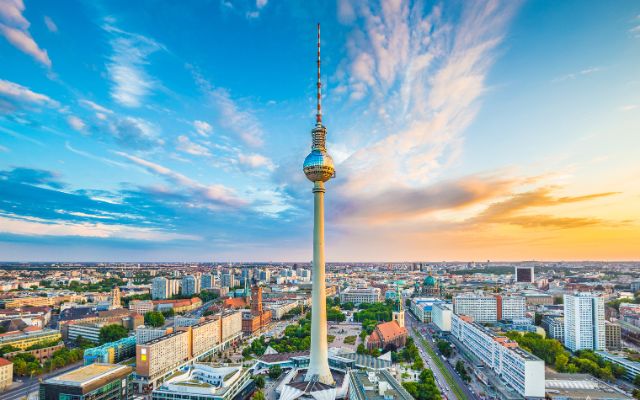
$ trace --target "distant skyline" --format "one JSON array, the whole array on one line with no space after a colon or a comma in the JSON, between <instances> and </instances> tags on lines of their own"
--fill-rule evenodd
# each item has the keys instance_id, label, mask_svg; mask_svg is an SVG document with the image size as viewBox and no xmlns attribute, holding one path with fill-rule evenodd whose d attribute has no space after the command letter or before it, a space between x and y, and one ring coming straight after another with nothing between
<instances>
[{"instance_id":1,"label":"distant skyline","mask_svg":"<svg viewBox=\"0 0 640 400\"><path fill-rule=\"evenodd\" d=\"M326 185L326 261L640 260L640 3L633 1L510 1L382 2L356 1L196 0L187 2L127 1L68 1L61 4L39 0L4 0L0 4L0 261L271 261L310 260L312 255L312 186L301 172L314 122L315 23L322 23L323 107L329 150L336 163L337 177Z\"/></svg>"}]
</instances>

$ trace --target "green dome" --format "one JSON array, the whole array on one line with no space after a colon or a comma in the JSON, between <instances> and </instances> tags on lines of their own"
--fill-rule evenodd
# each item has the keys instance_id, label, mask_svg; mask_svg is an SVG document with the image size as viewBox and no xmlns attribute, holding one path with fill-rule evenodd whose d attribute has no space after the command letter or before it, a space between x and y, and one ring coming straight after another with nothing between
<instances>
[{"instance_id":1,"label":"green dome","mask_svg":"<svg viewBox=\"0 0 640 400\"><path fill-rule=\"evenodd\" d=\"M424 285L429 286L435 286L436 282L435 278L433 276L429 275L424 281Z\"/></svg>"}]
</instances>

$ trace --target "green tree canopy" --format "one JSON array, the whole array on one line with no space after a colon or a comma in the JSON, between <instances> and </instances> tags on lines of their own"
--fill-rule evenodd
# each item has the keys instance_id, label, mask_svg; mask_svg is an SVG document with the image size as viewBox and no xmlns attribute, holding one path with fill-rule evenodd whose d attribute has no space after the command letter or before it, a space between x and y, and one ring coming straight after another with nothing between
<instances>
[{"instance_id":1,"label":"green tree canopy","mask_svg":"<svg viewBox=\"0 0 640 400\"><path fill-rule=\"evenodd\" d=\"M151 311L146 313L145 312L144 319L145 325L147 325L153 327L159 327L163 326L165 322L165 318L163 314L161 312L155 311Z\"/></svg>"},{"instance_id":2,"label":"green tree canopy","mask_svg":"<svg viewBox=\"0 0 640 400\"><path fill-rule=\"evenodd\" d=\"M119 340L128 336L128 330L124 326L116 324L109 325L103 326L100 330L99 336L101 344L102 344Z\"/></svg>"}]
</instances>

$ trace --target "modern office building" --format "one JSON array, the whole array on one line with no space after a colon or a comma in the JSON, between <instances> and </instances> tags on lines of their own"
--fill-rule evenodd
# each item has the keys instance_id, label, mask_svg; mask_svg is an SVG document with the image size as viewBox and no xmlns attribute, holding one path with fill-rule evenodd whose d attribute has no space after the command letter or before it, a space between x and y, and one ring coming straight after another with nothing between
<instances>
[{"instance_id":1,"label":"modern office building","mask_svg":"<svg viewBox=\"0 0 640 400\"><path fill-rule=\"evenodd\" d=\"M349 400L413 400L413 397L404 388L387 370L383 369L376 371L371 371L363 369L349 370Z\"/></svg>"},{"instance_id":2,"label":"modern office building","mask_svg":"<svg viewBox=\"0 0 640 400\"><path fill-rule=\"evenodd\" d=\"M192 295L199 294L201 290L201 286L200 279L196 276L192 275L188 275L182 278L182 295Z\"/></svg>"},{"instance_id":3,"label":"modern office building","mask_svg":"<svg viewBox=\"0 0 640 400\"><path fill-rule=\"evenodd\" d=\"M593 293L583 292L572 295L564 294L564 344L569 350L574 351L585 349L596 350L606 350L606 338L604 304L604 298Z\"/></svg>"},{"instance_id":4,"label":"modern office building","mask_svg":"<svg viewBox=\"0 0 640 400\"><path fill-rule=\"evenodd\" d=\"M453 311L453 305L449 303L438 302L433 304L432 311L432 321L441 331L446 332L451 332L451 323Z\"/></svg>"},{"instance_id":5,"label":"modern office building","mask_svg":"<svg viewBox=\"0 0 640 400\"><path fill-rule=\"evenodd\" d=\"M515 269L515 283L534 283L535 280L534 275L534 267L516 266Z\"/></svg>"},{"instance_id":6,"label":"modern office building","mask_svg":"<svg viewBox=\"0 0 640 400\"><path fill-rule=\"evenodd\" d=\"M245 368L240 365L234 366L215 367L207 364L196 364L187 370L173 375L152 392L152 400L173 400L177 399L188 400L227 400L247 398L253 388L250 368Z\"/></svg>"},{"instance_id":7,"label":"modern office building","mask_svg":"<svg viewBox=\"0 0 640 400\"><path fill-rule=\"evenodd\" d=\"M498 375L504 383L512 388L521 395L525 397L536 397L543 398L545 394L545 370L544 361L518 347L517 343L504 336L497 335L492 331L474 322L470 316L453 314L452 319L452 335L484 364Z\"/></svg>"},{"instance_id":8,"label":"modern office building","mask_svg":"<svg viewBox=\"0 0 640 400\"><path fill-rule=\"evenodd\" d=\"M339 298L341 303L351 302L356 305L363 303L373 303L381 301L381 289L374 287L348 287L340 292Z\"/></svg>"},{"instance_id":9,"label":"modern office building","mask_svg":"<svg viewBox=\"0 0 640 400\"><path fill-rule=\"evenodd\" d=\"M0 392L5 389L13 383L13 363L5 358L0 358Z\"/></svg>"},{"instance_id":10,"label":"modern office building","mask_svg":"<svg viewBox=\"0 0 640 400\"><path fill-rule=\"evenodd\" d=\"M618 351L622 349L621 336L621 329L620 324L609 321L605 321L605 345L607 351Z\"/></svg>"},{"instance_id":11,"label":"modern office building","mask_svg":"<svg viewBox=\"0 0 640 400\"><path fill-rule=\"evenodd\" d=\"M131 377L132 368L128 366L111 364L95 363L75 369L44 381L40 384L39 395L39 400L59 400L63 399L74 400L131 400L133 396Z\"/></svg>"},{"instance_id":12,"label":"modern office building","mask_svg":"<svg viewBox=\"0 0 640 400\"><path fill-rule=\"evenodd\" d=\"M80 337L85 340L87 340L97 344L100 342L100 330L108 324L102 323L80 323L76 324L69 324L67 327L67 342L75 343L78 339Z\"/></svg>"},{"instance_id":13,"label":"modern office building","mask_svg":"<svg viewBox=\"0 0 640 400\"><path fill-rule=\"evenodd\" d=\"M472 317L475 322L482 323L491 323L496 322L498 318L497 307L497 300L496 296L471 293L466 293L455 296L453 299L454 309L455 314L462 315L466 315Z\"/></svg>"},{"instance_id":14,"label":"modern office building","mask_svg":"<svg viewBox=\"0 0 640 400\"><path fill-rule=\"evenodd\" d=\"M152 290L151 288L152 299L167 299L171 297L169 289L169 279L162 277L155 277L152 281Z\"/></svg>"},{"instance_id":15,"label":"modern office building","mask_svg":"<svg viewBox=\"0 0 640 400\"><path fill-rule=\"evenodd\" d=\"M113 364L121 362L131 358L135 357L136 345L136 337L130 336L114 342L109 342L97 347L86 349L83 356L85 366L94 363L102 363Z\"/></svg>"}]
</instances>

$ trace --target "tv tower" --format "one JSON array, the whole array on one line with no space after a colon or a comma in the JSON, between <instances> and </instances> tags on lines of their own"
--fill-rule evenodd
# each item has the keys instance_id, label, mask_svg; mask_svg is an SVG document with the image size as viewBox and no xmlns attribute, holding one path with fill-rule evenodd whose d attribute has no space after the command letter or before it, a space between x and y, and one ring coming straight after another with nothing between
<instances>
[{"instance_id":1,"label":"tv tower","mask_svg":"<svg viewBox=\"0 0 640 400\"><path fill-rule=\"evenodd\" d=\"M335 176L335 170L333 161L326 150L326 129L322 123L321 97L320 48L320 23L317 27L317 108L315 125L311 132L312 142L311 151L304 161L303 170L307 178L313 182L314 206L313 262L312 283L312 312L310 361L306 376L305 381L315 380L330 385L334 384L334 380L329 368L328 357L326 304L324 233L324 198L325 188L324 183Z\"/></svg>"}]
</instances>

